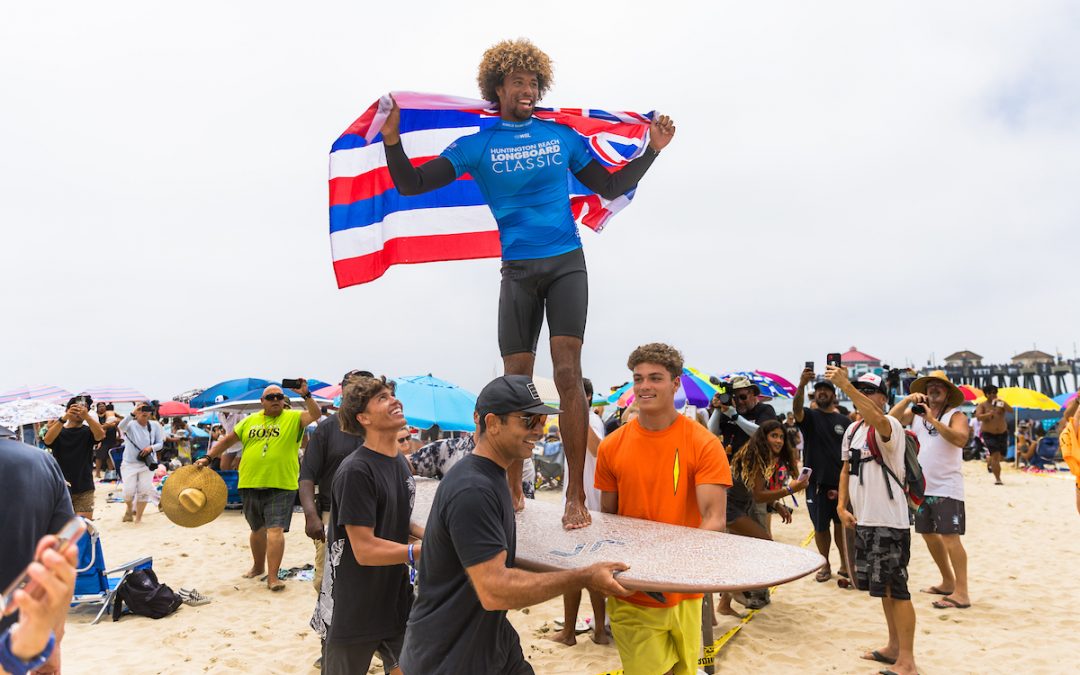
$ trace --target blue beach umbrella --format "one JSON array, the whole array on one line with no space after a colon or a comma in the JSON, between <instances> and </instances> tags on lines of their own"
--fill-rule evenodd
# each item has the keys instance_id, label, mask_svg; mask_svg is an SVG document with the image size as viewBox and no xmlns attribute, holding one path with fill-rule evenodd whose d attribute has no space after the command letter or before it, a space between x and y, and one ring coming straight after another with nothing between
<instances>
[{"instance_id":1,"label":"blue beach umbrella","mask_svg":"<svg viewBox=\"0 0 1080 675\"><path fill-rule=\"evenodd\" d=\"M437 423L443 431L474 431L475 427L473 417L477 396L451 383L429 375L397 376L395 397L402 402L406 419L410 425L425 429Z\"/></svg>"},{"instance_id":2,"label":"blue beach umbrella","mask_svg":"<svg viewBox=\"0 0 1080 675\"><path fill-rule=\"evenodd\" d=\"M211 386L189 401L189 405L193 408L203 408L234 399L254 389L264 388L270 384L269 380L248 377L223 381Z\"/></svg>"},{"instance_id":3,"label":"blue beach umbrella","mask_svg":"<svg viewBox=\"0 0 1080 675\"><path fill-rule=\"evenodd\" d=\"M252 412L261 408L261 397L266 386L271 385L281 386L279 382L268 382L267 384L243 393L219 403L202 408L202 413L208 413L218 411L243 412ZM294 409L304 406L303 398L293 390L286 389L285 392ZM330 406L331 400L314 396L314 401L321 406Z\"/></svg>"}]
</instances>

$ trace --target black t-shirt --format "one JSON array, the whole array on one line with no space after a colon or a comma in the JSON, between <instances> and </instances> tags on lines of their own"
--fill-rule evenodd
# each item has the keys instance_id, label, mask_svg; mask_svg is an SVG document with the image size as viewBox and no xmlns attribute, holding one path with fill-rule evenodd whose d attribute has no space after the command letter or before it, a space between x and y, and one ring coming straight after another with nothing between
<instances>
[{"instance_id":1,"label":"black t-shirt","mask_svg":"<svg viewBox=\"0 0 1080 675\"><path fill-rule=\"evenodd\" d=\"M98 421L103 427L105 432L105 436L101 443L101 447L105 449L110 449L118 445L118 429L116 425L109 427L104 427L108 418L104 415L98 415Z\"/></svg>"},{"instance_id":2,"label":"black t-shirt","mask_svg":"<svg viewBox=\"0 0 1080 675\"><path fill-rule=\"evenodd\" d=\"M425 529L419 581L419 595L410 617L400 663L404 672L455 675L463 673L482 675L522 670L524 661L518 636L503 611L487 611L482 606L465 568L490 560L503 551L507 552L506 567L513 567L516 547L516 531L513 506L503 469L487 458L470 453L451 469L438 487Z\"/></svg>"},{"instance_id":3,"label":"black t-shirt","mask_svg":"<svg viewBox=\"0 0 1080 675\"><path fill-rule=\"evenodd\" d=\"M342 461L333 480L331 514L327 537L327 567L316 613L328 627L325 639L344 642L381 640L401 635L404 631L411 604L412 594L407 565L363 566L356 562L345 525L373 527L375 537L404 544L408 543L410 518L415 495L415 483L404 455L389 457L362 446Z\"/></svg>"},{"instance_id":4,"label":"black t-shirt","mask_svg":"<svg viewBox=\"0 0 1080 675\"><path fill-rule=\"evenodd\" d=\"M71 495L94 490L93 472L94 446L97 442L94 438L91 429L85 425L72 428L64 427L49 447L61 470L65 479L70 485Z\"/></svg>"},{"instance_id":5,"label":"black t-shirt","mask_svg":"<svg viewBox=\"0 0 1080 675\"><path fill-rule=\"evenodd\" d=\"M736 422L722 415L720 423L720 428L724 443L735 452L748 442L750 437ZM774 408L768 404L759 401L755 406L745 413L738 413L741 417L760 426L764 422L768 420L776 420L777 416Z\"/></svg>"},{"instance_id":6,"label":"black t-shirt","mask_svg":"<svg viewBox=\"0 0 1080 675\"><path fill-rule=\"evenodd\" d=\"M299 480L307 480L315 482L318 486L318 492L316 503L320 512L328 512L331 508L332 484L336 471L344 459L364 443L359 437L348 434L341 430L336 412L320 422L311 436L304 454L300 469Z\"/></svg>"},{"instance_id":7,"label":"black t-shirt","mask_svg":"<svg viewBox=\"0 0 1080 675\"><path fill-rule=\"evenodd\" d=\"M34 558L38 541L47 534L55 534L74 515L65 480L56 461L47 453L37 448L12 440L0 438L0 589L5 588L17 577ZM0 618L0 633L17 620L17 614Z\"/></svg>"},{"instance_id":8,"label":"black t-shirt","mask_svg":"<svg viewBox=\"0 0 1080 675\"><path fill-rule=\"evenodd\" d=\"M805 408L802 421L797 424L803 434L804 449L803 454L803 465L814 469L810 479L811 484L833 489L838 488L842 466L841 455L841 448L844 432L851 423L848 417L838 412L826 413L815 409Z\"/></svg>"}]
</instances>

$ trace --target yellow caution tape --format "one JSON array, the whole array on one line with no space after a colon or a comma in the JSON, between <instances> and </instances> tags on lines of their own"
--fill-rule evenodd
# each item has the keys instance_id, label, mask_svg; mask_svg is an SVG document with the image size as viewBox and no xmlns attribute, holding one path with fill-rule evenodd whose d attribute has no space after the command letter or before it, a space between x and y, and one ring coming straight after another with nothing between
<instances>
[{"instance_id":1,"label":"yellow caution tape","mask_svg":"<svg viewBox=\"0 0 1080 675\"><path fill-rule=\"evenodd\" d=\"M753 609L748 611L738 624L731 628L711 645L707 645L703 647L704 656L698 660L697 666L711 666L715 664L715 657L720 650L761 610ZM815 534L812 530L801 543L801 547L806 548L814 540ZM621 669L603 672L597 675L624 675L624 671ZM774 593L779 586L770 587L770 593Z\"/></svg>"}]
</instances>

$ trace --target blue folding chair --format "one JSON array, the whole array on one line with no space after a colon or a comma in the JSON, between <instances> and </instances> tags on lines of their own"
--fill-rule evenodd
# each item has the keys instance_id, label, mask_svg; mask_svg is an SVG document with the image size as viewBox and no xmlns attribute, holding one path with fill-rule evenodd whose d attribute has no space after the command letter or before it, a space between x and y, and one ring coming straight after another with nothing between
<instances>
[{"instance_id":1,"label":"blue folding chair","mask_svg":"<svg viewBox=\"0 0 1080 675\"><path fill-rule=\"evenodd\" d=\"M1060 452L1059 439L1056 437L1044 436L1039 441L1034 454L1031 459L1031 465L1043 470L1049 466L1054 470L1058 470L1057 464L1057 460L1060 456Z\"/></svg>"},{"instance_id":2,"label":"blue folding chair","mask_svg":"<svg viewBox=\"0 0 1080 675\"><path fill-rule=\"evenodd\" d=\"M91 625L98 623L103 615L110 610L115 599L116 589L126 576L131 572L138 569L152 569L152 557L148 556L136 559L114 568L106 569L99 532L91 521L86 521L87 533L78 541L79 559L75 588L71 608L86 605L102 605Z\"/></svg>"}]
</instances>

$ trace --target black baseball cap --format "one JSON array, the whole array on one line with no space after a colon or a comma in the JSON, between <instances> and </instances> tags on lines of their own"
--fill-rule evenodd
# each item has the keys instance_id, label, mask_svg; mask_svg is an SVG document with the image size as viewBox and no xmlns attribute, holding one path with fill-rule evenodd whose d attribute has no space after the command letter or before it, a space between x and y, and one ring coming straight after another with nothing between
<instances>
[{"instance_id":1,"label":"black baseball cap","mask_svg":"<svg viewBox=\"0 0 1080 675\"><path fill-rule=\"evenodd\" d=\"M835 393L836 389L835 385L829 380L822 379L816 381L813 386L813 389L816 390L820 388L827 388L831 390Z\"/></svg>"},{"instance_id":2,"label":"black baseball cap","mask_svg":"<svg viewBox=\"0 0 1080 675\"><path fill-rule=\"evenodd\" d=\"M519 411L527 413L548 415L562 413L560 409L546 405L541 399L535 386L530 377L523 375L504 375L489 382L478 395L475 409L481 418L490 413L500 415Z\"/></svg>"}]
</instances>

